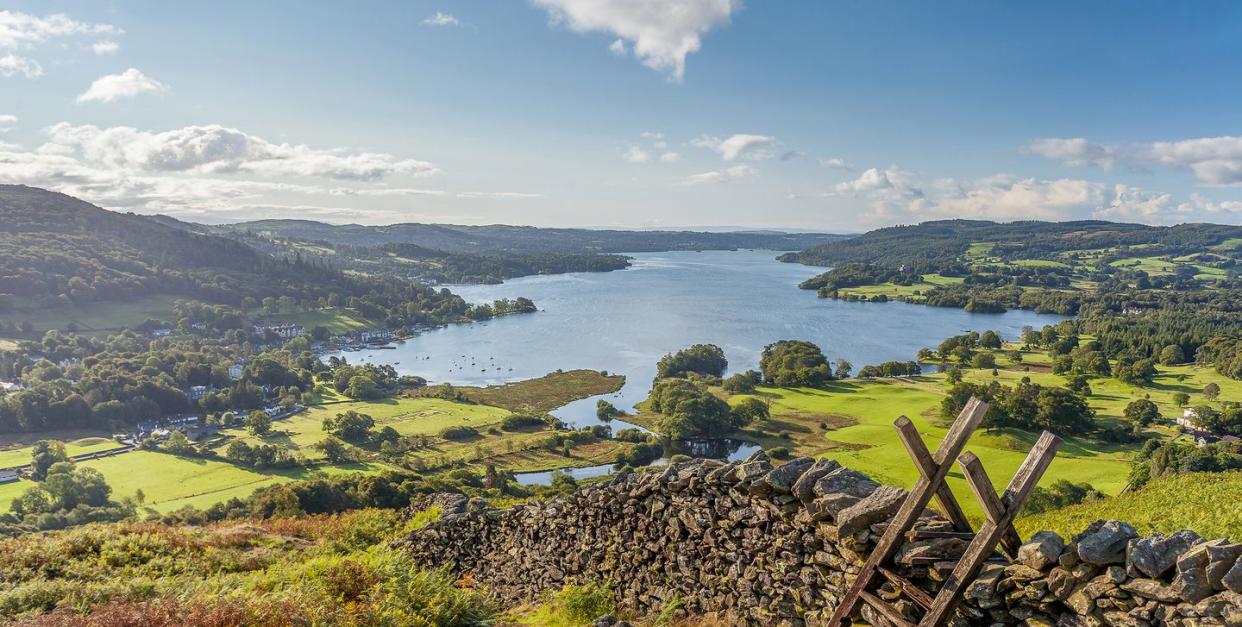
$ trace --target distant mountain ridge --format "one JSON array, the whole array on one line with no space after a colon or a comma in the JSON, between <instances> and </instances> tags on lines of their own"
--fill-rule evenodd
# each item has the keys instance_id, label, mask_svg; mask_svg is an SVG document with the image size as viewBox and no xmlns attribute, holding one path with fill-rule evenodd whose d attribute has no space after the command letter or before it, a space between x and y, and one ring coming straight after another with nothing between
<instances>
[{"instance_id":1,"label":"distant mountain ridge","mask_svg":"<svg viewBox=\"0 0 1242 627\"><path fill-rule=\"evenodd\" d=\"M712 232L690 231L632 231L611 229L551 228L505 225L474 226L441 224L403 223L384 226L336 225L304 220L259 220L234 224L203 227L215 233L248 232L272 237L355 246L379 246L387 244L412 244L444 252L587 253L658 252L676 250L720 250L750 248L786 251L797 250L847 237L821 233L794 233L763 231Z\"/></svg>"},{"instance_id":2,"label":"distant mountain ridge","mask_svg":"<svg viewBox=\"0 0 1242 627\"><path fill-rule=\"evenodd\" d=\"M855 237L820 244L782 256L780 260L811 265L831 266L849 263L874 264L887 267L918 264L933 264L950 262L965 254L972 243L990 243L994 251L1021 258L1035 258L1048 253L1119 246L1159 245L1176 247L1216 245L1230 239L1242 237L1242 227L1211 224L1186 224L1174 226L1154 226L1093 220L1059 222L1025 221L1002 223L979 220L953 219L877 229Z\"/></svg>"}]
</instances>

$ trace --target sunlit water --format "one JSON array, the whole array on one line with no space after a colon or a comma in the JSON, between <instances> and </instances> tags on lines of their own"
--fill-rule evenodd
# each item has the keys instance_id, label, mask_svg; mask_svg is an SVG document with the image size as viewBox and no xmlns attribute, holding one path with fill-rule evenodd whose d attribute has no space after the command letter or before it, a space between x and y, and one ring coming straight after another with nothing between
<instances>
[{"instance_id":1,"label":"sunlit water","mask_svg":"<svg viewBox=\"0 0 1242 627\"><path fill-rule=\"evenodd\" d=\"M558 369L591 368L626 375L626 386L606 398L625 411L647 396L659 357L695 343L712 343L724 348L733 372L757 367L762 347L780 339L804 339L819 345L830 359L845 358L857 368L884 361L913 359L918 348L937 345L943 338L969 330L993 329L1007 339L1015 339L1024 325L1042 326L1064 318L1019 310L1000 314L973 314L960 310L899 303L855 303L818 298L814 292L796 287L824 269L777 262L772 251L634 253L633 267L622 271L526 277L497 285L454 286L450 288L472 303L524 296L534 300L540 312L436 329L398 345L396 350L365 350L346 354L350 360L393 364L400 373L421 375L433 383L449 382L456 385L488 385L537 377ZM574 426L594 425L596 397L571 403L553 413Z\"/></svg>"}]
</instances>

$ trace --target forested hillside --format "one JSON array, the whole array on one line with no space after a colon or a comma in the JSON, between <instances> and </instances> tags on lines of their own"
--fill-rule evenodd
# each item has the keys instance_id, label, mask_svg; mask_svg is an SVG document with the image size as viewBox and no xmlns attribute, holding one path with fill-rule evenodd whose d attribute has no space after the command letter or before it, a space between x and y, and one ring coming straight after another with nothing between
<instances>
[{"instance_id":1,"label":"forested hillside","mask_svg":"<svg viewBox=\"0 0 1242 627\"><path fill-rule=\"evenodd\" d=\"M990 243L990 255L1007 260L1042 259L1052 254L1070 251L1131 247L1155 248L1166 254L1191 254L1242 236L1242 227L1210 224L1187 224L1165 227L1095 221L1050 222L1024 221L1005 223L971 220L945 220L873 230L858 237L825 243L783 256L781 260L826 266L855 263L889 266L939 265L959 263L975 243Z\"/></svg>"},{"instance_id":2,"label":"forested hillside","mask_svg":"<svg viewBox=\"0 0 1242 627\"><path fill-rule=\"evenodd\" d=\"M0 314L18 317L40 308L127 301L143 295L164 294L188 297L209 302L243 306L266 298L287 297L301 303L352 304L376 319L394 318L395 325L461 320L468 306L455 295L402 281L358 278L300 258L275 258L232 239L187 231L146 217L111 212L66 195L23 186L0 186Z\"/></svg>"},{"instance_id":3,"label":"forested hillside","mask_svg":"<svg viewBox=\"0 0 1242 627\"><path fill-rule=\"evenodd\" d=\"M260 220L210 228L217 232L247 231L272 237L309 241L329 241L338 245L375 246L386 244L413 244L442 251L459 252L500 251L526 253L613 253L681 250L716 250L742 248L781 250L797 250L840 239L845 236L816 233L751 232L631 231L494 225L478 226L407 223L384 226L334 225L311 221L290 220Z\"/></svg>"}]
</instances>

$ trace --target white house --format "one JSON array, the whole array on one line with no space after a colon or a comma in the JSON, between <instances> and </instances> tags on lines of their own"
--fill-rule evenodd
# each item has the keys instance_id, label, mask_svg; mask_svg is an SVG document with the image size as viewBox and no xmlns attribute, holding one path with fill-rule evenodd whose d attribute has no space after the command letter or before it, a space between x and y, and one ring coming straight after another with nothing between
<instances>
[{"instance_id":1,"label":"white house","mask_svg":"<svg viewBox=\"0 0 1242 627\"><path fill-rule=\"evenodd\" d=\"M1185 408L1182 415L1175 420L1177 424L1182 427L1193 430L1197 429L1194 423L1194 419L1197 414L1193 408Z\"/></svg>"},{"instance_id":2,"label":"white house","mask_svg":"<svg viewBox=\"0 0 1242 627\"><path fill-rule=\"evenodd\" d=\"M0 484L11 483L20 480L16 469L12 470L0 470Z\"/></svg>"}]
</instances>

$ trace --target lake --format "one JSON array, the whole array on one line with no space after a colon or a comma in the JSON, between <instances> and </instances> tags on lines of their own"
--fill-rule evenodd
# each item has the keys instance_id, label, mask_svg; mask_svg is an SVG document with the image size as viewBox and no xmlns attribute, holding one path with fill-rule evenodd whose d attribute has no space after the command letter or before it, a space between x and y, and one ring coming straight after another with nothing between
<instances>
[{"instance_id":1,"label":"lake","mask_svg":"<svg viewBox=\"0 0 1242 627\"><path fill-rule=\"evenodd\" d=\"M732 372L756 367L763 347L780 339L803 339L819 345L830 360L845 358L858 368L883 361L913 359L919 347L935 347L943 338L966 331L991 329L1008 339L1016 339L1024 325L1039 327L1065 318L1016 310L1001 314L972 314L961 310L900 303L860 303L818 298L814 291L798 289L798 284L825 269L775 261L776 251L706 251L633 254L632 268L606 273L579 273L518 278L499 285L448 286L470 302L489 302L499 298L529 297L538 305L539 313L507 316L480 323L453 325L428 332L397 345L395 350L363 350L345 354L351 362L389 363L401 373L423 376L431 383L448 382L457 385L487 385L537 377L558 369L595 369L627 376L623 390L606 398L625 411L646 398L660 356L697 343L712 343L724 348ZM594 426L596 397L573 402L552 413L575 426Z\"/></svg>"}]
</instances>

